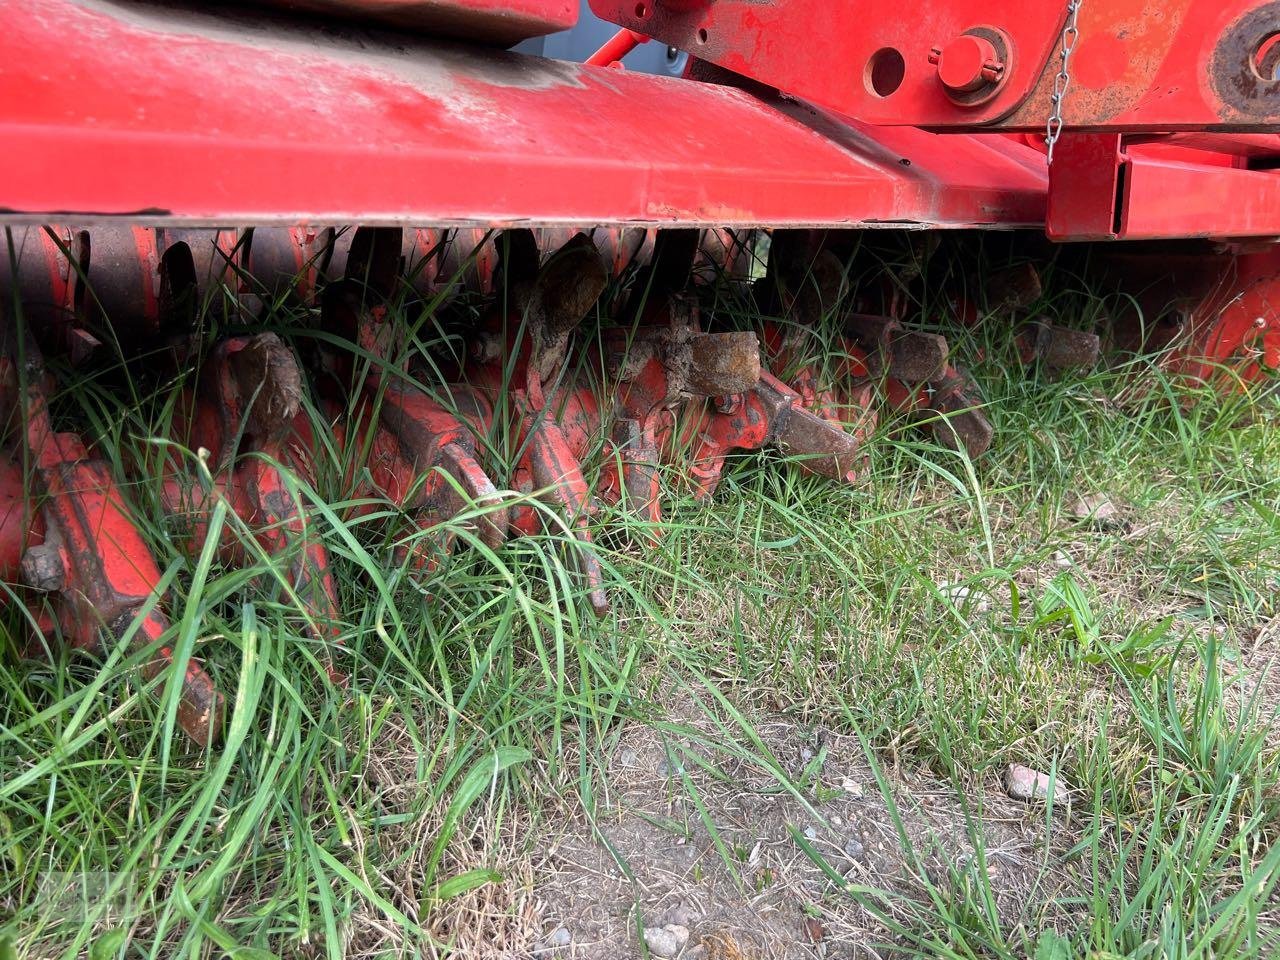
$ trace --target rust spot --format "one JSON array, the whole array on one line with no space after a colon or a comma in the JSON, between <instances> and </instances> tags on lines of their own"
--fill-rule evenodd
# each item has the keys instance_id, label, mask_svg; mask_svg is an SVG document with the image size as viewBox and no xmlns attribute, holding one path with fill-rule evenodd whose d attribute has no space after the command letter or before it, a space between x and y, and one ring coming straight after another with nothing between
<instances>
[{"instance_id":1,"label":"rust spot","mask_svg":"<svg viewBox=\"0 0 1280 960\"><path fill-rule=\"evenodd\" d=\"M1214 91L1223 103L1222 118L1226 120L1239 116L1250 119L1274 121L1280 114L1280 78L1276 78L1274 61L1268 43L1280 30L1280 2L1273 2L1253 10L1238 20L1226 31L1216 47L1210 62L1210 77Z\"/></svg>"},{"instance_id":2,"label":"rust spot","mask_svg":"<svg viewBox=\"0 0 1280 960\"><path fill-rule=\"evenodd\" d=\"M760 380L761 370L758 338L751 332L729 332L723 333L700 334L691 338L688 344L689 354L686 389L690 394L716 397L737 394L752 388Z\"/></svg>"}]
</instances>

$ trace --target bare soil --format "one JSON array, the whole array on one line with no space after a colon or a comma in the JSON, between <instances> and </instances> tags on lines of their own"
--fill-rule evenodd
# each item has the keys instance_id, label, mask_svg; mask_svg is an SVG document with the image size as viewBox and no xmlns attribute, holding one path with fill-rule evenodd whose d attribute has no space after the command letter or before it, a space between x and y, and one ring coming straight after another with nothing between
<instances>
[{"instance_id":1,"label":"bare soil","mask_svg":"<svg viewBox=\"0 0 1280 960\"><path fill-rule=\"evenodd\" d=\"M626 731L610 763L607 798L593 821L581 814L559 822L538 848L532 867L544 933L530 955L594 960L642 956L641 929L676 922L691 932L680 958L879 957L870 944L891 939L891 931L806 855L792 833L803 835L848 885L881 887L919 895L918 866L939 883L952 870L977 869L972 831L979 828L1001 915L1015 923L1028 903L1047 900L1067 878L1039 870L1044 858L1044 809L1009 800L994 776L979 795L962 798L947 784L899 770L888 784L917 863L906 853L892 814L856 738L803 729L781 718L760 724L756 729L794 782L803 782L806 768L813 774L800 798L780 788L777 779L761 766L705 745L706 722L688 718L687 737L668 736L636 724Z\"/></svg>"}]
</instances>

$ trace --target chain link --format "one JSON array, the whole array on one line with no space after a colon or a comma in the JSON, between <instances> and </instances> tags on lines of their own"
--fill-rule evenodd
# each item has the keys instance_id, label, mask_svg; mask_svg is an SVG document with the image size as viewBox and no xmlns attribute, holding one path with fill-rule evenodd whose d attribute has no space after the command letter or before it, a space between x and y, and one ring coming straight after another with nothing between
<instances>
[{"instance_id":1,"label":"chain link","mask_svg":"<svg viewBox=\"0 0 1280 960\"><path fill-rule=\"evenodd\" d=\"M1051 109L1046 128L1047 162L1052 165L1055 146L1063 130L1063 103L1070 83L1069 62L1079 36L1078 14L1083 0L1068 0L1066 21L1061 35L1060 68L1058 73L1055 77L1051 97Z\"/></svg>"}]
</instances>

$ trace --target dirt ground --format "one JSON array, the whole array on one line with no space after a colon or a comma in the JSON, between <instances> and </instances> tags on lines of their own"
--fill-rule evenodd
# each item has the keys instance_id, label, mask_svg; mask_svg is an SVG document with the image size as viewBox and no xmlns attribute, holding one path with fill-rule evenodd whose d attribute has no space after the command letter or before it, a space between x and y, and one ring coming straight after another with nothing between
<instances>
[{"instance_id":1,"label":"dirt ground","mask_svg":"<svg viewBox=\"0 0 1280 960\"><path fill-rule=\"evenodd\" d=\"M581 816L564 823L539 848L532 867L543 932L530 956L597 959L645 956L640 945L643 928L668 928L684 946L671 956L692 958L873 957L868 944L887 937L885 925L844 891L805 854L791 832L797 830L850 886L874 885L910 894L919 887L890 810L856 738L804 729L779 718L756 728L793 783L807 782L811 805L779 787L777 779L762 767L697 743L705 726L689 717L687 737L664 737L650 727L632 726L624 735L611 761L607 796L594 825ZM890 773L891 794L918 861L937 882L951 870L975 869L967 821L979 813L987 863L1002 915L1016 918L1036 882L1056 884L1066 880L1038 871L1044 854L1044 810L1008 799L995 777L981 796L968 797L969 815L951 787L922 778Z\"/></svg>"}]
</instances>

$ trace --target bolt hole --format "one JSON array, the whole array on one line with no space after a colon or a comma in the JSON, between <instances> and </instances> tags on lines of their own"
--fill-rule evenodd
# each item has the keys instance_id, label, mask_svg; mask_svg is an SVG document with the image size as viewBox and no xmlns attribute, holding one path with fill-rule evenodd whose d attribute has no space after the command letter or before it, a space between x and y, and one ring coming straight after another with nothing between
<instances>
[{"instance_id":1,"label":"bolt hole","mask_svg":"<svg viewBox=\"0 0 1280 960\"><path fill-rule=\"evenodd\" d=\"M646 3L640 2L635 5L635 16L639 19L646 19L649 14L649 9Z\"/></svg>"},{"instance_id":2,"label":"bolt hole","mask_svg":"<svg viewBox=\"0 0 1280 960\"><path fill-rule=\"evenodd\" d=\"M1264 36L1255 49L1252 59L1253 69L1260 79L1267 80L1275 80L1280 79L1280 32L1275 32Z\"/></svg>"},{"instance_id":3,"label":"bolt hole","mask_svg":"<svg viewBox=\"0 0 1280 960\"><path fill-rule=\"evenodd\" d=\"M705 44L708 40L709 35L707 30L704 28L700 28L697 32L697 42L700 44Z\"/></svg>"},{"instance_id":4,"label":"bolt hole","mask_svg":"<svg viewBox=\"0 0 1280 960\"><path fill-rule=\"evenodd\" d=\"M891 47L885 47L876 51L868 61L863 81L869 91L882 98L890 96L901 86L905 76L905 60L900 51Z\"/></svg>"}]
</instances>

